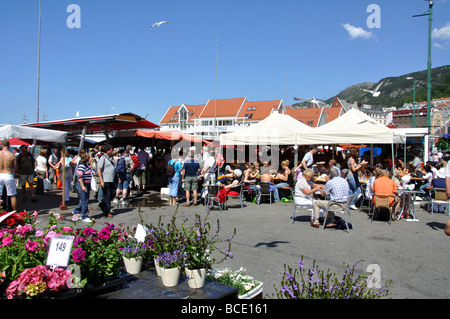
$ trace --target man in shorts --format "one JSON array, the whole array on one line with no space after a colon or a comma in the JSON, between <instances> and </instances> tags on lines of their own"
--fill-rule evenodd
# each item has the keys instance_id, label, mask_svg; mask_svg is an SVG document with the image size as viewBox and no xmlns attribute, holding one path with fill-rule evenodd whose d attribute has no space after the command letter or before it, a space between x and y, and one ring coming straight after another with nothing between
<instances>
[{"instance_id":1,"label":"man in shorts","mask_svg":"<svg viewBox=\"0 0 450 319\"><path fill-rule=\"evenodd\" d=\"M34 183L35 161L33 155L29 151L29 147L26 145L21 145L20 149L21 153L16 157L17 160L18 172L20 175L19 180L19 184L22 188L22 201L26 202L27 199L26 194L26 184L28 183L31 199L32 201L36 201L37 199L34 195L34 189L33 187Z\"/></svg>"},{"instance_id":2,"label":"man in shorts","mask_svg":"<svg viewBox=\"0 0 450 319\"><path fill-rule=\"evenodd\" d=\"M182 183L184 184L184 188L186 192L186 203L182 205L186 207L190 207L190 191L194 192L193 193L193 206L197 206L197 197L198 191L197 193L198 186L197 177L200 171L200 164L195 159L195 147L191 147L189 157L184 163L182 169Z\"/></svg>"},{"instance_id":3,"label":"man in shorts","mask_svg":"<svg viewBox=\"0 0 450 319\"><path fill-rule=\"evenodd\" d=\"M2 140L2 149L0 152L0 189L6 188L7 195L11 201L11 206L13 211L17 211L17 207L16 194L17 194L15 182L14 173L17 174L18 170L16 156L9 151L10 145L9 140Z\"/></svg>"}]
</instances>

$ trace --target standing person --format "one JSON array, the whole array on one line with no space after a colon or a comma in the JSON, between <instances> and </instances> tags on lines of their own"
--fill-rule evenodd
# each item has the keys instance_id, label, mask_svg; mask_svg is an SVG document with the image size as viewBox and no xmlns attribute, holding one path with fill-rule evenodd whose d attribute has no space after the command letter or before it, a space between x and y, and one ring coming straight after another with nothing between
<instances>
[{"instance_id":1,"label":"standing person","mask_svg":"<svg viewBox=\"0 0 450 319\"><path fill-rule=\"evenodd\" d=\"M58 148L54 148L53 151L53 153L49 156L48 163L49 166L48 171L48 177L52 183L53 182L56 186L57 182L57 173L56 175L57 170L56 166L60 159L60 153Z\"/></svg>"},{"instance_id":2,"label":"standing person","mask_svg":"<svg viewBox=\"0 0 450 319\"><path fill-rule=\"evenodd\" d=\"M313 156L317 153L318 149L319 148L315 145L312 145L310 150L305 154L300 165L301 165L302 170L306 170L308 168L312 169L314 163L314 159Z\"/></svg>"},{"instance_id":3,"label":"standing person","mask_svg":"<svg viewBox=\"0 0 450 319\"><path fill-rule=\"evenodd\" d=\"M106 217L112 217L111 210L111 202L114 196L115 188L115 180L116 172L114 162L112 156L113 150L112 146L108 144L104 146L103 151L104 152L102 156L99 160L97 164L97 173L99 177L100 181L100 185L103 191L103 198L99 205L103 212Z\"/></svg>"},{"instance_id":4,"label":"standing person","mask_svg":"<svg viewBox=\"0 0 450 319\"><path fill-rule=\"evenodd\" d=\"M139 180L138 192L143 191L141 192L145 191L146 183L146 170L149 160L150 162L150 157L148 153L145 151L145 147L141 146L139 151L137 153L139 159L140 165L137 172L138 174L138 182Z\"/></svg>"},{"instance_id":5,"label":"standing person","mask_svg":"<svg viewBox=\"0 0 450 319\"><path fill-rule=\"evenodd\" d=\"M36 170L37 182L36 193L40 195L44 194L44 184L43 182L45 178L48 178L48 171L46 155L47 151L46 149L41 149L40 151L40 155L36 157Z\"/></svg>"},{"instance_id":6,"label":"standing person","mask_svg":"<svg viewBox=\"0 0 450 319\"><path fill-rule=\"evenodd\" d=\"M85 152L80 155L80 160L76 168L75 174L76 176L76 188L79 198L79 203L75 208L72 213L75 214L81 214L82 221L87 223L91 223L92 221L88 216L88 207L90 191L91 187L92 173L88 163L90 158L89 153Z\"/></svg>"},{"instance_id":7,"label":"standing person","mask_svg":"<svg viewBox=\"0 0 450 319\"><path fill-rule=\"evenodd\" d=\"M97 186L97 190L95 193L95 197L97 201L101 202L103 198L103 191L101 186L100 188L100 180L98 176L97 168L97 164L103 153L102 152L102 147L104 146L100 146L96 145L93 152L92 152L90 164L92 172L92 175L95 180Z\"/></svg>"},{"instance_id":8,"label":"standing person","mask_svg":"<svg viewBox=\"0 0 450 319\"><path fill-rule=\"evenodd\" d=\"M64 155L56 166L60 170L59 179L64 183L65 201L70 201L70 191L72 183L73 177L73 172L72 168L70 164L72 160L70 156L70 151L66 149ZM63 175L64 174L64 181L62 181ZM65 169L63 174L62 169Z\"/></svg>"},{"instance_id":9,"label":"standing person","mask_svg":"<svg viewBox=\"0 0 450 319\"><path fill-rule=\"evenodd\" d=\"M169 185L169 205L175 205L177 204L176 200L179 194L178 195L179 186L181 179L181 172L182 166L181 162L177 159L170 159L168 163L168 165L173 165L174 173L174 174L171 178L170 175L168 179Z\"/></svg>"},{"instance_id":10,"label":"standing person","mask_svg":"<svg viewBox=\"0 0 450 319\"><path fill-rule=\"evenodd\" d=\"M423 174L422 173L421 168L421 164L422 162L417 153L413 153L414 158L413 161L410 162L410 164L412 168L411 172L417 174L417 177L421 178Z\"/></svg>"},{"instance_id":11,"label":"standing person","mask_svg":"<svg viewBox=\"0 0 450 319\"><path fill-rule=\"evenodd\" d=\"M223 156L220 152L219 149L215 149L215 156L216 160L215 160L217 171L217 176L218 176L222 175L223 169L225 162L225 160Z\"/></svg>"},{"instance_id":12,"label":"standing person","mask_svg":"<svg viewBox=\"0 0 450 319\"><path fill-rule=\"evenodd\" d=\"M9 151L10 145L9 140L5 139L2 142L2 149L0 152L0 188L6 188L7 195L11 202L11 207L13 211L17 211L17 204L16 195L17 193L15 181L14 174L18 174L17 160L16 156Z\"/></svg>"},{"instance_id":13,"label":"standing person","mask_svg":"<svg viewBox=\"0 0 450 319\"><path fill-rule=\"evenodd\" d=\"M216 162L215 161L215 153L214 149L210 149L209 157L205 160L207 161L203 163L202 174L204 177L204 182L207 183L207 182L211 177L212 176L216 175L215 174L214 170Z\"/></svg>"},{"instance_id":14,"label":"standing person","mask_svg":"<svg viewBox=\"0 0 450 319\"><path fill-rule=\"evenodd\" d=\"M127 146L128 151L129 149L131 160L132 158L133 164L133 170L131 174L131 179L133 184L136 189L136 191L135 195L138 195L140 190L138 172L138 168L140 167L140 163L139 158L135 152L133 151L131 145ZM131 185L130 187L130 195L131 193Z\"/></svg>"},{"instance_id":15,"label":"standing person","mask_svg":"<svg viewBox=\"0 0 450 319\"><path fill-rule=\"evenodd\" d=\"M127 205L128 203L127 201L128 191L131 179L131 173L134 167L133 162L128 153L128 150L120 150L118 158L116 165L116 172L118 176L118 183L116 191L116 195L113 203L119 203L119 198L121 192L122 194L122 205Z\"/></svg>"},{"instance_id":16,"label":"standing person","mask_svg":"<svg viewBox=\"0 0 450 319\"><path fill-rule=\"evenodd\" d=\"M184 164L183 164L181 176L182 176L182 183L184 183L184 187L186 194L186 202L182 207L190 207L190 191L194 192L193 193L193 206L197 206L197 200L198 188L197 177L200 172L200 164L195 159L195 147L191 147L190 150L189 158L185 160Z\"/></svg>"},{"instance_id":17,"label":"standing person","mask_svg":"<svg viewBox=\"0 0 450 319\"><path fill-rule=\"evenodd\" d=\"M29 153L29 148L25 145L21 145L20 150L21 148L21 153L17 156L17 160L18 172L20 175L19 184L22 188L22 201L26 202L27 199L26 194L26 185L28 181L31 199L34 203L37 199L34 195L34 189L33 187L34 183L34 179L35 161L31 153Z\"/></svg>"},{"instance_id":18,"label":"standing person","mask_svg":"<svg viewBox=\"0 0 450 319\"><path fill-rule=\"evenodd\" d=\"M359 176L358 172L362 169L366 162L362 162L359 164L357 164L359 156L358 149L353 146L350 151L350 156L347 162L348 169L349 171L347 176L347 180L349 184L351 193L353 194L356 193L356 194L351 203L350 208L357 211L355 204L358 199L362 196L361 191L361 186L359 180Z\"/></svg>"}]
</instances>

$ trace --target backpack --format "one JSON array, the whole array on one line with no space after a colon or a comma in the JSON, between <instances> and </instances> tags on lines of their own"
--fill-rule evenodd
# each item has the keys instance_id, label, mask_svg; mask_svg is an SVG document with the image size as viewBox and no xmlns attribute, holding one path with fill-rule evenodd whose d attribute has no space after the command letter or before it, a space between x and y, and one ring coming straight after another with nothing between
<instances>
[{"instance_id":1,"label":"backpack","mask_svg":"<svg viewBox=\"0 0 450 319\"><path fill-rule=\"evenodd\" d=\"M132 154L134 155L131 155L131 159L132 157L134 169L138 169L140 166L140 162L139 158L136 154Z\"/></svg>"},{"instance_id":2,"label":"backpack","mask_svg":"<svg viewBox=\"0 0 450 319\"><path fill-rule=\"evenodd\" d=\"M123 156L119 157L119 158L117 162L116 169L116 171L119 173L126 173L126 169L125 160Z\"/></svg>"},{"instance_id":3,"label":"backpack","mask_svg":"<svg viewBox=\"0 0 450 319\"><path fill-rule=\"evenodd\" d=\"M169 177L173 177L175 174L175 166L174 168L175 163L177 162L172 160L168 162L167 170L166 175Z\"/></svg>"}]
</instances>

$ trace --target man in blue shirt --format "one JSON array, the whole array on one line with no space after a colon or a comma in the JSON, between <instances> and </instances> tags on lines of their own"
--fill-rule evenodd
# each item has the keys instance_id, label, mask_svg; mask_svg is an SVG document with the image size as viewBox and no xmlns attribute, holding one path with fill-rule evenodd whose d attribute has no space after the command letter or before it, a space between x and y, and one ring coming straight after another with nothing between
<instances>
[{"instance_id":1,"label":"man in blue shirt","mask_svg":"<svg viewBox=\"0 0 450 319\"><path fill-rule=\"evenodd\" d=\"M321 191L321 195L330 194L330 200L335 200L339 202L333 205L332 204L333 208L344 209L347 201L346 198L349 194L349 184L345 179L341 177L336 167L330 168L330 179L326 182L325 186ZM327 200L314 200L314 221L311 221L311 226L318 228L320 225L318 220L320 215L319 211L322 207L322 209L327 209L329 201Z\"/></svg>"},{"instance_id":2,"label":"man in blue shirt","mask_svg":"<svg viewBox=\"0 0 450 319\"><path fill-rule=\"evenodd\" d=\"M197 206L197 190L198 188L197 177L200 171L200 164L194 159L195 153L195 148L191 148L190 151L189 158L184 162L181 173L182 177L182 183L184 183L184 188L186 192L186 203L182 207L190 207L190 191L194 192L193 193L193 206Z\"/></svg>"}]
</instances>

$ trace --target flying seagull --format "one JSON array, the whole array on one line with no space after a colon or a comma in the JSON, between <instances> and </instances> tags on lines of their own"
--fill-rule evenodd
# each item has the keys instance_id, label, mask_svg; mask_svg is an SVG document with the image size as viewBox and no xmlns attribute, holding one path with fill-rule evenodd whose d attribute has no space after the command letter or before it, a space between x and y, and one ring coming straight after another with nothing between
<instances>
[{"instance_id":1,"label":"flying seagull","mask_svg":"<svg viewBox=\"0 0 450 319\"><path fill-rule=\"evenodd\" d=\"M371 93L373 97L378 97L380 95L380 91L378 91L381 86L383 83L382 81L373 91L371 90L363 89L363 91L369 92Z\"/></svg>"},{"instance_id":2,"label":"flying seagull","mask_svg":"<svg viewBox=\"0 0 450 319\"><path fill-rule=\"evenodd\" d=\"M170 23L167 21L162 21L155 23L150 27L152 28L156 26L158 26L158 28L161 24Z\"/></svg>"}]
</instances>

